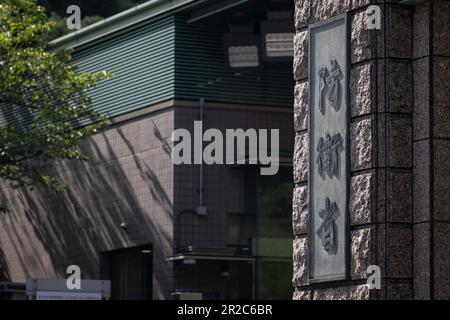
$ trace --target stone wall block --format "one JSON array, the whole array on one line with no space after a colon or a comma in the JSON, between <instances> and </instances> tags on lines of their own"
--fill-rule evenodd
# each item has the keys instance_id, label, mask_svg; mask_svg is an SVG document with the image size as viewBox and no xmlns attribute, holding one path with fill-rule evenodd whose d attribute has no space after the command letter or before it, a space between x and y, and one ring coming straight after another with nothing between
<instances>
[{"instance_id":1,"label":"stone wall block","mask_svg":"<svg viewBox=\"0 0 450 320\"><path fill-rule=\"evenodd\" d=\"M302 131L308 129L308 119L309 119L308 115L309 93L309 86L307 81L302 83L297 83L295 87L294 111L294 127L295 131Z\"/></svg>"},{"instance_id":2,"label":"stone wall block","mask_svg":"<svg viewBox=\"0 0 450 320\"><path fill-rule=\"evenodd\" d=\"M294 155L293 159L294 161L294 168L293 166L294 174L294 182L299 183L307 181L308 177L308 133L303 133L301 134L297 134L295 138L295 142Z\"/></svg>"}]
</instances>

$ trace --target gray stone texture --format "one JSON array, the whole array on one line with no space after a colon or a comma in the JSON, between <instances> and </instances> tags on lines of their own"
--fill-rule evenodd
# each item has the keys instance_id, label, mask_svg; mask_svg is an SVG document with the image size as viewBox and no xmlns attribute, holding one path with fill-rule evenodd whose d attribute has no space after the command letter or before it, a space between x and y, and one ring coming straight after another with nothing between
<instances>
[{"instance_id":1,"label":"gray stone texture","mask_svg":"<svg viewBox=\"0 0 450 320\"><path fill-rule=\"evenodd\" d=\"M386 156L386 166L391 167L412 168L412 163L413 152L412 145L412 121L411 116L405 116L389 115L387 119L386 133L387 137Z\"/></svg>"},{"instance_id":2,"label":"gray stone texture","mask_svg":"<svg viewBox=\"0 0 450 320\"><path fill-rule=\"evenodd\" d=\"M433 297L440 299L450 299L450 252L448 248L450 241L450 210L448 205L450 180L450 83L450 56L450 40L450 2L440 0L419 2L415 7L398 5L397 1L386 1L382 6L382 30L367 30L367 5L380 1L357 0L349 2L311 1L311 18L306 14L302 26L342 13L350 7L355 10L351 18L351 40L350 103L352 117L350 125L350 152L351 168L349 208L351 227L351 252L350 279L348 283L302 286L302 293L296 295L309 297L312 289L312 299L368 299L375 295L379 299L426 299ZM366 270L368 264L378 264L382 270L382 291L370 292L367 287L358 285L367 277ZM301 161L296 167L298 182L307 182L307 152L297 145L295 158ZM294 213L294 230L307 230L298 213ZM306 123L296 120L296 131L307 130ZM300 116L308 107L297 104L295 112ZM429 29L429 13L433 16L433 33ZM305 87L298 87L295 94L302 97ZM303 206L297 206L297 212L307 210L303 200ZM294 198L303 199L298 189L294 194ZM431 42L435 56L429 57ZM307 80L297 71L302 82ZM297 135L297 143L305 138ZM305 61L305 57L299 57L297 61ZM430 84L430 75L434 77Z\"/></svg>"},{"instance_id":3,"label":"gray stone texture","mask_svg":"<svg viewBox=\"0 0 450 320\"><path fill-rule=\"evenodd\" d=\"M442 57L433 57L433 64L434 68L433 73L434 78L433 79L433 96L434 100L433 103L439 105L449 104L449 97L448 93L450 89L449 77L448 73L450 69L450 58Z\"/></svg>"},{"instance_id":4,"label":"gray stone texture","mask_svg":"<svg viewBox=\"0 0 450 320\"><path fill-rule=\"evenodd\" d=\"M411 223L412 221L412 174L410 170L386 169L387 173L386 178L387 178L386 189L386 215L387 213L386 222Z\"/></svg>"},{"instance_id":5,"label":"gray stone texture","mask_svg":"<svg viewBox=\"0 0 450 320\"><path fill-rule=\"evenodd\" d=\"M375 63L378 88L376 88L377 96L377 112L411 113L413 108L413 99L414 95L413 90L413 68L411 62L408 60L404 60L388 58L389 59L380 59Z\"/></svg>"},{"instance_id":6,"label":"gray stone texture","mask_svg":"<svg viewBox=\"0 0 450 320\"><path fill-rule=\"evenodd\" d=\"M413 42L412 57L415 59L429 55L429 5L428 1L423 1L416 6L414 11L413 18Z\"/></svg>"},{"instance_id":7,"label":"gray stone texture","mask_svg":"<svg viewBox=\"0 0 450 320\"><path fill-rule=\"evenodd\" d=\"M303 31L300 31L295 34L294 39L294 49L295 53L293 61L294 79L296 80L300 80L304 79L308 77L308 39L309 39L307 30Z\"/></svg>"},{"instance_id":8,"label":"gray stone texture","mask_svg":"<svg viewBox=\"0 0 450 320\"><path fill-rule=\"evenodd\" d=\"M306 237L298 238L294 239L293 244L293 285L296 287L307 285L308 279L308 248L307 243L308 241Z\"/></svg>"},{"instance_id":9,"label":"gray stone texture","mask_svg":"<svg viewBox=\"0 0 450 320\"><path fill-rule=\"evenodd\" d=\"M405 280L401 280L402 282L398 282L398 280L395 281L391 280L386 280L387 283L385 291L385 296L380 298L383 298L381 299L394 300L411 300L412 298L412 286L411 281L405 282L402 281L406 281Z\"/></svg>"},{"instance_id":10,"label":"gray stone texture","mask_svg":"<svg viewBox=\"0 0 450 320\"><path fill-rule=\"evenodd\" d=\"M373 241L374 236L376 231L369 228L355 230L351 232L351 279L354 280L367 279L367 270L368 266L375 263L374 259L375 253L375 241Z\"/></svg>"},{"instance_id":11,"label":"gray stone texture","mask_svg":"<svg viewBox=\"0 0 450 320\"><path fill-rule=\"evenodd\" d=\"M436 222L434 225L434 285L435 292L434 293L434 298L439 299L443 299L447 300L450 299L450 279L449 275L450 267L450 252L449 248L450 240L450 223L446 222Z\"/></svg>"},{"instance_id":12,"label":"gray stone texture","mask_svg":"<svg viewBox=\"0 0 450 320\"><path fill-rule=\"evenodd\" d=\"M295 87L294 113L294 127L295 131L302 131L308 129L308 114L309 92L309 87L308 82L304 82L300 83L297 83Z\"/></svg>"},{"instance_id":13,"label":"gray stone texture","mask_svg":"<svg viewBox=\"0 0 450 320\"><path fill-rule=\"evenodd\" d=\"M430 67L430 59L427 57L423 57L413 62L413 77L414 93L413 116L413 137L414 141L424 139L430 137L430 83L429 79L430 73L429 71Z\"/></svg>"},{"instance_id":14,"label":"gray stone texture","mask_svg":"<svg viewBox=\"0 0 450 320\"><path fill-rule=\"evenodd\" d=\"M371 4L378 2L375 0L352 0L351 7L353 9L360 9L358 8Z\"/></svg>"},{"instance_id":15,"label":"gray stone texture","mask_svg":"<svg viewBox=\"0 0 450 320\"><path fill-rule=\"evenodd\" d=\"M367 114L373 112L375 108L375 102L374 95L376 91L375 74L375 68L373 63L367 63L359 65L352 68L351 72L350 81L350 89L351 111L351 116L353 117Z\"/></svg>"},{"instance_id":16,"label":"gray stone texture","mask_svg":"<svg viewBox=\"0 0 450 320\"><path fill-rule=\"evenodd\" d=\"M433 95L434 99L433 104L433 133L435 137L444 138L450 138L450 94L449 96L450 88L450 57L433 57L433 64L434 68L433 73Z\"/></svg>"},{"instance_id":17,"label":"gray stone texture","mask_svg":"<svg viewBox=\"0 0 450 320\"><path fill-rule=\"evenodd\" d=\"M312 0L295 0L295 25L296 29L300 29L306 27L307 27L308 24L310 20L310 1Z\"/></svg>"},{"instance_id":18,"label":"gray stone texture","mask_svg":"<svg viewBox=\"0 0 450 320\"><path fill-rule=\"evenodd\" d=\"M415 299L419 300L430 299L430 292L431 254L430 249L431 239L430 228L431 224L427 222L428 223L418 223L413 226L414 245L413 248L413 276L414 298Z\"/></svg>"},{"instance_id":19,"label":"gray stone texture","mask_svg":"<svg viewBox=\"0 0 450 320\"><path fill-rule=\"evenodd\" d=\"M351 148L351 167L352 171L356 170L367 169L371 168L373 164L374 143L372 119L373 118L369 117L357 121L351 124L350 132L351 134L351 142L350 140Z\"/></svg>"},{"instance_id":20,"label":"gray stone texture","mask_svg":"<svg viewBox=\"0 0 450 320\"><path fill-rule=\"evenodd\" d=\"M432 1L433 9L433 52L435 55L450 56L450 5L448 1L440 0Z\"/></svg>"},{"instance_id":21,"label":"gray stone texture","mask_svg":"<svg viewBox=\"0 0 450 320\"><path fill-rule=\"evenodd\" d=\"M344 286L333 288L323 288L314 290L313 296L313 300L367 300L371 299L371 290L369 290L368 286L364 285L355 285L353 286Z\"/></svg>"},{"instance_id":22,"label":"gray stone texture","mask_svg":"<svg viewBox=\"0 0 450 320\"><path fill-rule=\"evenodd\" d=\"M320 1L311 1L311 16L310 23L314 23L349 11L351 0L342 0L338 1L334 0L322 0Z\"/></svg>"},{"instance_id":23,"label":"gray stone texture","mask_svg":"<svg viewBox=\"0 0 450 320\"><path fill-rule=\"evenodd\" d=\"M413 97L413 87L412 64L408 61L398 61L389 59L380 63L379 68L386 68L384 73L386 76L385 80L386 84L385 88L386 92L386 102L385 110L389 112L408 113L412 113Z\"/></svg>"},{"instance_id":24,"label":"gray stone texture","mask_svg":"<svg viewBox=\"0 0 450 320\"><path fill-rule=\"evenodd\" d=\"M384 223L378 225L378 233L377 237L378 247L378 261L384 262L380 264L382 275L387 278L412 278L412 230L411 226L403 224L401 225Z\"/></svg>"},{"instance_id":25,"label":"gray stone texture","mask_svg":"<svg viewBox=\"0 0 450 320\"><path fill-rule=\"evenodd\" d=\"M375 49L374 49L373 45L375 41L375 32L377 31L367 29L367 25L368 17L366 11L360 11L354 15L352 19L351 30L351 59L352 63L355 63L367 60L373 58Z\"/></svg>"},{"instance_id":26,"label":"gray stone texture","mask_svg":"<svg viewBox=\"0 0 450 320\"><path fill-rule=\"evenodd\" d=\"M308 177L308 133L303 133L301 134L297 134L295 138L295 142L294 155L293 159L294 163L293 169L294 171L294 182L299 183L307 181Z\"/></svg>"},{"instance_id":27,"label":"gray stone texture","mask_svg":"<svg viewBox=\"0 0 450 320\"><path fill-rule=\"evenodd\" d=\"M414 151L413 182L413 197L414 201L413 220L415 223L420 222L429 221L430 217L430 140L422 140L420 141L414 142Z\"/></svg>"},{"instance_id":28,"label":"gray stone texture","mask_svg":"<svg viewBox=\"0 0 450 320\"><path fill-rule=\"evenodd\" d=\"M312 298L312 291L310 290L302 290L296 289L293 294L293 300L311 300Z\"/></svg>"},{"instance_id":29,"label":"gray stone texture","mask_svg":"<svg viewBox=\"0 0 450 320\"><path fill-rule=\"evenodd\" d=\"M412 173L411 169L385 168L379 168L377 171L377 193L372 195L377 198L377 207L376 211L378 216L373 220L379 223L389 222L398 223L412 223L412 195L413 191L412 180Z\"/></svg>"},{"instance_id":30,"label":"gray stone texture","mask_svg":"<svg viewBox=\"0 0 450 320\"><path fill-rule=\"evenodd\" d=\"M407 59L411 58L412 38L412 32L411 28L412 22L412 8L408 7L400 7L391 5L387 5L386 18L386 23L385 27L388 32L386 32L386 57L393 58L400 58Z\"/></svg>"},{"instance_id":31,"label":"gray stone texture","mask_svg":"<svg viewBox=\"0 0 450 320\"><path fill-rule=\"evenodd\" d=\"M361 62L378 57L384 57L384 47L383 34L381 30L373 29L368 29L367 24L370 18L365 9L364 10L358 11L353 15L351 25L351 62L356 63ZM381 12L381 24L382 30L384 23L383 12Z\"/></svg>"},{"instance_id":32,"label":"gray stone texture","mask_svg":"<svg viewBox=\"0 0 450 320\"><path fill-rule=\"evenodd\" d=\"M307 225L308 227L308 197L307 186L295 186L293 193L293 220L292 218L294 235L302 235L308 232Z\"/></svg>"},{"instance_id":33,"label":"gray stone texture","mask_svg":"<svg viewBox=\"0 0 450 320\"><path fill-rule=\"evenodd\" d=\"M378 162L380 166L393 167L411 168L412 164L412 121L410 116L404 115L385 114L379 116L378 145Z\"/></svg>"},{"instance_id":34,"label":"gray stone texture","mask_svg":"<svg viewBox=\"0 0 450 320\"><path fill-rule=\"evenodd\" d=\"M446 221L450 222L450 208L449 204L450 182L450 140L435 140L433 143L434 151L433 149L434 155L434 192L433 196L434 200L434 214L433 212L434 219L441 221Z\"/></svg>"},{"instance_id":35,"label":"gray stone texture","mask_svg":"<svg viewBox=\"0 0 450 320\"><path fill-rule=\"evenodd\" d=\"M374 186L376 179L374 172L368 172L370 173L359 174L351 178L350 197L350 215L351 225L355 225L366 224L373 222L374 209L375 205L374 201L375 195L375 190Z\"/></svg>"},{"instance_id":36,"label":"gray stone texture","mask_svg":"<svg viewBox=\"0 0 450 320\"><path fill-rule=\"evenodd\" d=\"M365 8L355 13L353 17L351 29L352 63L361 62L369 59L386 57L393 58L411 58L412 34L411 28L412 20L412 9L405 7L399 7L387 4L386 7L386 15L383 13L384 7L380 5L381 13L381 29L367 29L367 23L370 19ZM388 30L385 34L383 30ZM386 40L383 39L386 34ZM384 20L385 15L386 21Z\"/></svg>"}]
</instances>

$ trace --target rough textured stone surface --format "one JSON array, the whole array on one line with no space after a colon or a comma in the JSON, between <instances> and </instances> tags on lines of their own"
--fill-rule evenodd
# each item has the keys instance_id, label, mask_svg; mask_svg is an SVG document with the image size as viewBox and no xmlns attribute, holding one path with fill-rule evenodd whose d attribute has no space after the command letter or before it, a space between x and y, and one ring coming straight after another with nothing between
<instances>
[{"instance_id":1,"label":"rough textured stone surface","mask_svg":"<svg viewBox=\"0 0 450 320\"><path fill-rule=\"evenodd\" d=\"M368 169L372 166L373 154L373 148L374 140L373 142L372 122L372 118L368 118L356 122L351 124L351 169L354 170Z\"/></svg>"},{"instance_id":2,"label":"rough textured stone surface","mask_svg":"<svg viewBox=\"0 0 450 320\"><path fill-rule=\"evenodd\" d=\"M374 58L376 54L377 50L382 50L380 42L377 46L375 46L376 40L377 30L371 30L367 29L367 22L369 19L366 11L365 10L355 14L353 17L351 27L351 59L352 63L359 62Z\"/></svg>"},{"instance_id":3,"label":"rough textured stone surface","mask_svg":"<svg viewBox=\"0 0 450 320\"><path fill-rule=\"evenodd\" d=\"M379 250L378 255L378 261L386 261L386 265L380 265L382 274L389 278L412 278L412 228L408 225L382 224L378 226L378 246Z\"/></svg>"},{"instance_id":4,"label":"rough textured stone surface","mask_svg":"<svg viewBox=\"0 0 450 320\"><path fill-rule=\"evenodd\" d=\"M417 60L413 62L414 95L413 114L413 137L415 141L429 137L430 115L430 97L429 99L430 92L429 69L429 58L425 57Z\"/></svg>"},{"instance_id":5,"label":"rough textured stone surface","mask_svg":"<svg viewBox=\"0 0 450 320\"><path fill-rule=\"evenodd\" d=\"M351 224L354 225L371 223L373 219L373 210L374 188L374 183L375 179L373 173L367 173L354 176L351 179L350 209Z\"/></svg>"},{"instance_id":6,"label":"rough textured stone surface","mask_svg":"<svg viewBox=\"0 0 450 320\"><path fill-rule=\"evenodd\" d=\"M292 282L295 287L302 286L306 285L308 280L308 257L307 238L305 237L303 238L296 238L293 242L293 278Z\"/></svg>"},{"instance_id":7,"label":"rough textured stone surface","mask_svg":"<svg viewBox=\"0 0 450 320\"><path fill-rule=\"evenodd\" d=\"M293 195L293 230L295 235L301 235L307 233L308 218L308 197L307 186L298 186L294 188Z\"/></svg>"},{"instance_id":8,"label":"rough textured stone surface","mask_svg":"<svg viewBox=\"0 0 450 320\"><path fill-rule=\"evenodd\" d=\"M295 87L294 113L294 127L296 131L300 131L308 129L308 115L309 93L308 94L309 87L308 82L304 82L302 83L297 83Z\"/></svg>"},{"instance_id":9,"label":"rough textured stone surface","mask_svg":"<svg viewBox=\"0 0 450 320\"><path fill-rule=\"evenodd\" d=\"M316 300L370 300L370 291L367 285L360 285L358 286L348 286L344 287L330 288L320 289L314 290L313 299Z\"/></svg>"},{"instance_id":10,"label":"rough textured stone surface","mask_svg":"<svg viewBox=\"0 0 450 320\"><path fill-rule=\"evenodd\" d=\"M294 78L295 80L299 80L304 79L308 77L308 31L297 32L294 38L294 58L293 62Z\"/></svg>"},{"instance_id":11,"label":"rough textured stone surface","mask_svg":"<svg viewBox=\"0 0 450 320\"><path fill-rule=\"evenodd\" d=\"M414 142L413 147L414 158L413 175L413 197L414 201L413 222L417 223L418 222L429 221L430 217L430 176L430 159L429 155L430 149L429 147L430 143L429 139L420 141Z\"/></svg>"},{"instance_id":12,"label":"rough textured stone surface","mask_svg":"<svg viewBox=\"0 0 450 320\"><path fill-rule=\"evenodd\" d=\"M442 221L450 221L450 208L449 204L450 182L450 141L446 140L436 140L433 142L434 150L434 196L433 194L434 202L434 219Z\"/></svg>"},{"instance_id":13,"label":"rough textured stone surface","mask_svg":"<svg viewBox=\"0 0 450 320\"><path fill-rule=\"evenodd\" d=\"M357 9L361 7L369 4L374 3L377 1L375 0L353 0L351 6L352 9Z\"/></svg>"},{"instance_id":14,"label":"rough textured stone surface","mask_svg":"<svg viewBox=\"0 0 450 320\"><path fill-rule=\"evenodd\" d=\"M387 106L386 110L392 112L412 113L413 97L413 83L412 66L410 62L401 61L387 60L386 65L386 84ZM384 67L384 63L381 63L379 67Z\"/></svg>"},{"instance_id":15,"label":"rough textured stone surface","mask_svg":"<svg viewBox=\"0 0 450 320\"><path fill-rule=\"evenodd\" d=\"M295 0L295 25L296 29L299 29L307 26L309 22L310 18L310 0Z\"/></svg>"},{"instance_id":16,"label":"rough textured stone surface","mask_svg":"<svg viewBox=\"0 0 450 320\"><path fill-rule=\"evenodd\" d=\"M420 223L413 226L414 237L413 256L413 277L414 299L424 300L430 298L430 245L430 223Z\"/></svg>"},{"instance_id":17,"label":"rough textured stone surface","mask_svg":"<svg viewBox=\"0 0 450 320\"><path fill-rule=\"evenodd\" d=\"M342 0L338 1L334 0L322 0L320 1L311 1L311 21L312 23L326 19L330 17L338 15L350 10L350 6L351 0Z\"/></svg>"},{"instance_id":18,"label":"rough textured stone surface","mask_svg":"<svg viewBox=\"0 0 450 320\"><path fill-rule=\"evenodd\" d=\"M386 23L383 21L384 15L381 11L381 30L374 29L372 30L367 28L367 23L370 19L366 10L359 11L354 16L352 22L351 46L352 48L352 63L359 62L377 57L383 57L385 56L393 58L411 58L412 35L411 31L412 17L412 10L409 8L401 8L388 5L386 15ZM384 36L383 29L389 30L386 34L386 44L383 38ZM382 12L384 7L380 6Z\"/></svg>"},{"instance_id":19,"label":"rough textured stone surface","mask_svg":"<svg viewBox=\"0 0 450 320\"><path fill-rule=\"evenodd\" d=\"M307 132L302 134L297 134L295 138L295 147L293 160L294 162L294 183L298 183L307 181L308 177L308 136Z\"/></svg>"},{"instance_id":20,"label":"rough textured stone surface","mask_svg":"<svg viewBox=\"0 0 450 320\"><path fill-rule=\"evenodd\" d=\"M435 57L433 60L434 71L433 72L433 97L434 95L433 109L434 113L433 118L433 128L434 136L442 138L443 137L450 138L450 98L449 94L450 90L450 58Z\"/></svg>"},{"instance_id":21,"label":"rough textured stone surface","mask_svg":"<svg viewBox=\"0 0 450 320\"><path fill-rule=\"evenodd\" d=\"M433 23L434 25L433 30L433 34L434 38L433 40L434 54L439 55L443 55L450 56L450 18L449 20L450 12L450 6L448 1L438 0L440 1L433 1Z\"/></svg>"},{"instance_id":22,"label":"rough textured stone surface","mask_svg":"<svg viewBox=\"0 0 450 320\"><path fill-rule=\"evenodd\" d=\"M387 222L399 222L408 223L412 222L412 174L410 170L398 170L388 170L387 175L388 180L386 185L387 191Z\"/></svg>"},{"instance_id":23,"label":"rough textured stone surface","mask_svg":"<svg viewBox=\"0 0 450 320\"><path fill-rule=\"evenodd\" d=\"M294 291L293 296L293 300L311 300L312 298L312 291L310 290L298 290L298 289Z\"/></svg>"},{"instance_id":24,"label":"rough textured stone surface","mask_svg":"<svg viewBox=\"0 0 450 320\"><path fill-rule=\"evenodd\" d=\"M450 240L450 223L445 223L439 222L435 223L434 256L434 273L435 277L434 282L435 290L434 294L436 299L450 299L450 279L449 275L450 267L450 252L449 248Z\"/></svg>"},{"instance_id":25,"label":"rough textured stone surface","mask_svg":"<svg viewBox=\"0 0 450 320\"><path fill-rule=\"evenodd\" d=\"M372 112L375 101L374 97L375 95L375 82L374 67L372 63L366 63L366 64L355 66L351 71L350 87L351 105L351 113L352 117L363 115Z\"/></svg>"},{"instance_id":26,"label":"rough textured stone surface","mask_svg":"<svg viewBox=\"0 0 450 320\"><path fill-rule=\"evenodd\" d=\"M367 267L372 264L372 257L375 253L373 247L372 234L373 230L369 228L357 230L352 231L351 236L351 279L367 279Z\"/></svg>"}]
</instances>

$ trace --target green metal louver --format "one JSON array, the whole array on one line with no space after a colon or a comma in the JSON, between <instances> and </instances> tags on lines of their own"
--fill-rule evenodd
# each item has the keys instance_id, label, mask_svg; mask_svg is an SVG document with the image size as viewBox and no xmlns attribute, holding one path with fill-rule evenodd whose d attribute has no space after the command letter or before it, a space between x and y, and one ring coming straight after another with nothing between
<instances>
[{"instance_id":1,"label":"green metal louver","mask_svg":"<svg viewBox=\"0 0 450 320\"><path fill-rule=\"evenodd\" d=\"M96 88L90 91L95 109L109 116L115 116L170 99L174 97L174 78L175 20L172 15L142 27L112 38L80 51L74 53L74 64L78 67L80 72L91 72L107 70L114 74L114 79L104 81Z\"/></svg>"}]
</instances>

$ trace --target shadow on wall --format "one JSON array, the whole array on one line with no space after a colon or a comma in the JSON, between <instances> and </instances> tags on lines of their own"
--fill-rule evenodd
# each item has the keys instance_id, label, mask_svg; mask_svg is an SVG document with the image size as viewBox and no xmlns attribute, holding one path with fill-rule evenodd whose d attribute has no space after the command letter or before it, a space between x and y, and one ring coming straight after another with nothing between
<instances>
[{"instance_id":1,"label":"shadow on wall","mask_svg":"<svg viewBox=\"0 0 450 320\"><path fill-rule=\"evenodd\" d=\"M10 279L8 268L4 254L2 249L0 247L0 282L7 281L11 280Z\"/></svg>"},{"instance_id":2,"label":"shadow on wall","mask_svg":"<svg viewBox=\"0 0 450 320\"><path fill-rule=\"evenodd\" d=\"M151 159L156 156L167 153L165 140L154 122L147 119L141 119L139 125L148 127L153 134L153 147L135 149L137 143L132 143L128 137L129 131L123 133L122 126L108 129L82 145L83 152L91 158L88 162L63 161L55 164L50 169L59 178L68 183L68 188L61 192L53 192L41 187L31 191L25 188L15 192L3 187L0 193L0 202L6 206L8 212L0 218L0 247L6 251L0 254L0 265L7 266L5 259L14 261L8 266L16 271L10 276L23 279L28 276L43 277L64 277L67 266L74 263L81 267L83 278L98 278L100 270L100 252L120 248L156 242L155 255L166 256L172 253L172 231L173 205L164 183L160 181L160 171L170 171L170 157L165 161L166 167L155 168ZM160 267L161 278L169 277L170 267L164 258ZM122 220L128 224L128 232L119 227ZM159 284L155 281L155 293ZM130 132L137 135L141 133Z\"/></svg>"}]
</instances>

